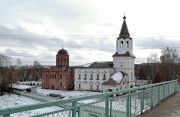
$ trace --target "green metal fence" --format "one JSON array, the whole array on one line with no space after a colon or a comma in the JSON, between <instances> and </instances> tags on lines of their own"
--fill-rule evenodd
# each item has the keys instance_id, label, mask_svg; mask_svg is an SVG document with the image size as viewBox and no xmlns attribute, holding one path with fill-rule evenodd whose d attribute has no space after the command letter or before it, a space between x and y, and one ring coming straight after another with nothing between
<instances>
[{"instance_id":1,"label":"green metal fence","mask_svg":"<svg viewBox=\"0 0 180 117\"><path fill-rule=\"evenodd\" d=\"M28 105L16 107L0 109L0 115L5 116L3 117L8 117L12 114L27 111L29 112L33 110L40 109L47 107L64 105L68 105L67 106L56 111L39 114L32 114L34 115L29 114L28 116L39 117L43 116L46 117L133 117L138 115L153 107L159 103L162 100L176 92L177 90L178 85L176 80L172 80L174 81L171 81L155 84L148 85L129 89L120 90L120 91L104 93L96 95L74 98L45 102L37 104Z\"/></svg>"}]
</instances>

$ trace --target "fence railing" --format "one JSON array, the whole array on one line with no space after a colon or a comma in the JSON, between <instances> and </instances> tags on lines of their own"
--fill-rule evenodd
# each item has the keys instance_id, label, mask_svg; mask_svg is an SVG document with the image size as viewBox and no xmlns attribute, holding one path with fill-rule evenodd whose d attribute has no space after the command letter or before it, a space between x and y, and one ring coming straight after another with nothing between
<instances>
[{"instance_id":1,"label":"fence railing","mask_svg":"<svg viewBox=\"0 0 180 117\"><path fill-rule=\"evenodd\" d=\"M82 97L65 99L61 100L54 101L28 105L9 108L6 108L0 109L0 115L5 116L3 117L8 117L12 114L16 113L21 113L25 111L29 111L29 115L25 115L28 116L39 117L43 116L54 117L133 117L138 115L153 107L159 103L162 100L176 92L177 90L178 85L177 80L172 80L174 81L169 81L161 83L147 85L139 87L128 89L126 89L114 92L103 93L101 94ZM57 106L59 107L61 105L69 105L65 107L55 111L49 112L45 112L41 113L31 114L31 111L38 109L41 109L46 107ZM19 114L22 115L24 114Z\"/></svg>"}]
</instances>

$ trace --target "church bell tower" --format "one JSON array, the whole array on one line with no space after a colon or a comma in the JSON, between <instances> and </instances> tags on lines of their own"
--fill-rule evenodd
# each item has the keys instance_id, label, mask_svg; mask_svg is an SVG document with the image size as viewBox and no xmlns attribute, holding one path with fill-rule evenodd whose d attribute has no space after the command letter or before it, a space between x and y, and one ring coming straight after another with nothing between
<instances>
[{"instance_id":1,"label":"church bell tower","mask_svg":"<svg viewBox=\"0 0 180 117\"><path fill-rule=\"evenodd\" d=\"M134 82L134 66L135 56L133 54L133 40L130 36L126 22L126 18L124 15L123 19L123 23L121 28L120 33L117 39L116 40L116 52L113 56L113 67L115 70L115 72L122 71L128 74L129 80L128 82Z\"/></svg>"}]
</instances>

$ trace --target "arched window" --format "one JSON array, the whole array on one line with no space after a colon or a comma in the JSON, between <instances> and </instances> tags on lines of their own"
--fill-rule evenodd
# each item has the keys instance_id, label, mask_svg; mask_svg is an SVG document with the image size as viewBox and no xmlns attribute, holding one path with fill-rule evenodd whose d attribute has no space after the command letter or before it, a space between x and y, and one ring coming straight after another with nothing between
<instances>
[{"instance_id":1,"label":"arched window","mask_svg":"<svg viewBox=\"0 0 180 117\"><path fill-rule=\"evenodd\" d=\"M123 48L123 41L121 41L120 46L120 48Z\"/></svg>"},{"instance_id":2,"label":"arched window","mask_svg":"<svg viewBox=\"0 0 180 117\"><path fill-rule=\"evenodd\" d=\"M64 59L64 65L66 65L66 59Z\"/></svg>"},{"instance_id":3,"label":"arched window","mask_svg":"<svg viewBox=\"0 0 180 117\"><path fill-rule=\"evenodd\" d=\"M99 90L99 85L97 85L97 90Z\"/></svg>"},{"instance_id":4,"label":"arched window","mask_svg":"<svg viewBox=\"0 0 180 117\"><path fill-rule=\"evenodd\" d=\"M133 80L133 73L131 73L131 80Z\"/></svg>"},{"instance_id":5,"label":"arched window","mask_svg":"<svg viewBox=\"0 0 180 117\"><path fill-rule=\"evenodd\" d=\"M84 80L88 79L87 78L87 74L84 75Z\"/></svg>"},{"instance_id":6,"label":"arched window","mask_svg":"<svg viewBox=\"0 0 180 117\"><path fill-rule=\"evenodd\" d=\"M103 75L103 80L106 80L106 74Z\"/></svg>"},{"instance_id":7,"label":"arched window","mask_svg":"<svg viewBox=\"0 0 180 117\"><path fill-rule=\"evenodd\" d=\"M79 74L79 79L81 79L81 74Z\"/></svg>"},{"instance_id":8,"label":"arched window","mask_svg":"<svg viewBox=\"0 0 180 117\"><path fill-rule=\"evenodd\" d=\"M129 48L129 42L127 40L126 45L126 47Z\"/></svg>"},{"instance_id":9,"label":"arched window","mask_svg":"<svg viewBox=\"0 0 180 117\"><path fill-rule=\"evenodd\" d=\"M91 74L91 76L90 80L93 80L93 74Z\"/></svg>"},{"instance_id":10,"label":"arched window","mask_svg":"<svg viewBox=\"0 0 180 117\"><path fill-rule=\"evenodd\" d=\"M99 74L97 74L97 79L95 80L99 80Z\"/></svg>"},{"instance_id":11,"label":"arched window","mask_svg":"<svg viewBox=\"0 0 180 117\"><path fill-rule=\"evenodd\" d=\"M62 57L60 63L61 61L61 65L63 65L63 60Z\"/></svg>"}]
</instances>

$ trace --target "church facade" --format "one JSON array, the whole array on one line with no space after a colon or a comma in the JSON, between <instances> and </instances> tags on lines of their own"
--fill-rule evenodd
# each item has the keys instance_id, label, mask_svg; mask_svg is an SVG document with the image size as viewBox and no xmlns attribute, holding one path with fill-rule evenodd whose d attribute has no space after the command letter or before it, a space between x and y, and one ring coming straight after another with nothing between
<instances>
[{"instance_id":1,"label":"church facade","mask_svg":"<svg viewBox=\"0 0 180 117\"><path fill-rule=\"evenodd\" d=\"M42 74L42 88L48 89L65 90L73 90L74 88L74 71L73 67L69 67L69 56L68 52L64 49L63 48L57 52L56 59L56 66L52 66L48 69L44 70Z\"/></svg>"},{"instance_id":2,"label":"church facade","mask_svg":"<svg viewBox=\"0 0 180 117\"><path fill-rule=\"evenodd\" d=\"M74 77L74 89L77 90L81 90L100 91L114 91L132 87L134 82L135 82L134 73L134 65L135 57L133 54L133 40L130 36L126 22L126 18L124 15L123 20L124 20L118 37L116 40L116 51L114 55L111 57L113 57L113 61L107 62L94 62L88 65L84 66L78 66L74 68L75 72Z\"/></svg>"}]
</instances>

